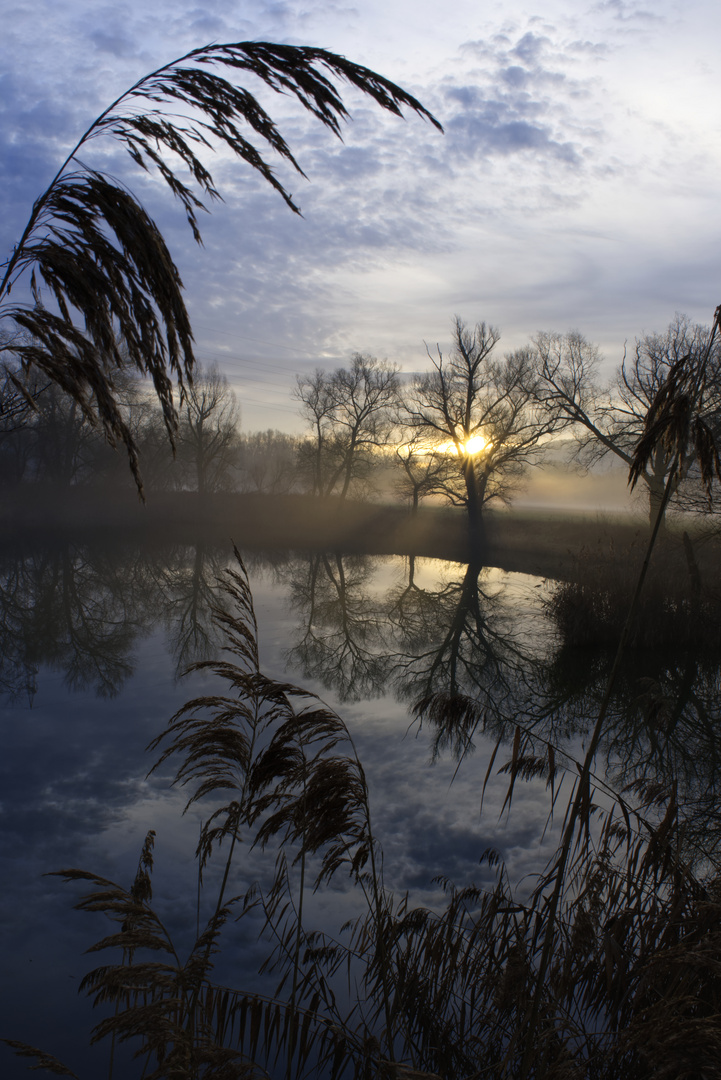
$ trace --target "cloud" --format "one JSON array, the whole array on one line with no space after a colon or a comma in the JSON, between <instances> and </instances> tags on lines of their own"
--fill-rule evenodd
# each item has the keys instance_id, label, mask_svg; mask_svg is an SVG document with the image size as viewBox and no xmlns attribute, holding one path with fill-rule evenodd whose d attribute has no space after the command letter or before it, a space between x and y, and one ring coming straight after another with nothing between
<instances>
[{"instance_id":1,"label":"cloud","mask_svg":"<svg viewBox=\"0 0 721 1080\"><path fill-rule=\"evenodd\" d=\"M104 28L91 31L88 36L100 53L107 53L115 57L131 57L137 55L137 45L126 31L118 27L114 29L108 29Z\"/></svg>"},{"instance_id":2,"label":"cloud","mask_svg":"<svg viewBox=\"0 0 721 1080\"><path fill-rule=\"evenodd\" d=\"M633 3L629 3L625 0L603 0L594 6L593 11L604 14L611 14L615 20L626 23L636 20L643 22L665 22L664 16Z\"/></svg>"},{"instance_id":3,"label":"cloud","mask_svg":"<svg viewBox=\"0 0 721 1080\"><path fill-rule=\"evenodd\" d=\"M505 100L501 98L487 98L475 87L454 87L447 92L449 101L458 101L462 108L447 122L447 129L454 153L467 157L502 155L531 151L535 157L553 158L575 166L580 165L581 157L577 148L570 140L561 142L553 138L551 126L533 120L532 114L540 109L539 103L526 99Z\"/></svg>"},{"instance_id":4,"label":"cloud","mask_svg":"<svg viewBox=\"0 0 721 1080\"><path fill-rule=\"evenodd\" d=\"M523 88L528 82L530 77L528 72L523 68L516 65L512 65L502 70L500 74L503 81L515 88Z\"/></svg>"},{"instance_id":5,"label":"cloud","mask_svg":"<svg viewBox=\"0 0 721 1080\"><path fill-rule=\"evenodd\" d=\"M582 166L589 151L589 138L572 105L588 95L585 80L571 76L578 54L586 55L594 49L591 41L568 46L550 36L554 29L546 26L547 33L539 34L529 31L466 42L460 49L461 55L475 60L477 66L465 70L462 82L460 76L448 78L443 89L445 100L454 111L449 119L444 118L454 154L470 159L523 155L539 162L561 162L575 170ZM600 128L597 122L594 126L597 137Z\"/></svg>"},{"instance_id":6,"label":"cloud","mask_svg":"<svg viewBox=\"0 0 721 1080\"><path fill-rule=\"evenodd\" d=\"M543 37L536 35L531 32L527 32L520 39L511 51L511 53L519 57L522 61L528 65L536 65L545 51L549 41L548 37Z\"/></svg>"}]
</instances>

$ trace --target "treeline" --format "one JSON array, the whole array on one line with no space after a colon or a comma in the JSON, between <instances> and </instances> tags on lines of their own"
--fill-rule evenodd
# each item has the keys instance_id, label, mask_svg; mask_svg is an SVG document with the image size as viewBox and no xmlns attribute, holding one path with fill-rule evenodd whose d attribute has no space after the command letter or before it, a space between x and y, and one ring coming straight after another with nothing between
<instances>
[{"instance_id":1,"label":"treeline","mask_svg":"<svg viewBox=\"0 0 721 1080\"><path fill-rule=\"evenodd\" d=\"M178 427L171 444L162 412L137 377L123 370L115 377L122 409L138 448L145 490L191 490L207 493L236 490L284 493L300 489L297 465L301 438L274 431L241 433L240 411L227 379L214 368L200 370L180 407ZM124 454L118 454L94 419L56 385L24 376L18 369L7 363L0 377L0 474L3 485L42 483L63 486L90 484L134 486Z\"/></svg>"},{"instance_id":2,"label":"treeline","mask_svg":"<svg viewBox=\"0 0 721 1080\"><path fill-rule=\"evenodd\" d=\"M226 378L216 368L199 369L179 408L179 422L171 443L163 413L136 377L121 369L113 378L138 455L145 489L313 494L323 498L367 498L382 493L407 502L414 512L423 499L434 498L466 509L471 529L481 530L484 510L489 504L510 501L531 468L540 466L563 447L568 458L583 470L609 456L629 467L650 408L671 375L682 366L705 372L697 387L697 401L688 403L701 437L715 435L721 425L721 353L708 328L678 314L665 331L638 338L611 380L601 378L599 350L579 333L540 333L525 347L498 357L499 331L483 322L472 328L456 317L450 351L427 350L426 371L407 380L395 365L356 353L347 367L299 378L293 393L307 427L304 437L273 431L243 433L238 404ZM0 387L0 473L5 484L132 483L123 455L114 453L93 415L55 385L29 376L10 360L4 365ZM675 468L673 451L659 442L639 477L653 521L671 471L675 506L684 509L709 509L691 454Z\"/></svg>"}]
</instances>

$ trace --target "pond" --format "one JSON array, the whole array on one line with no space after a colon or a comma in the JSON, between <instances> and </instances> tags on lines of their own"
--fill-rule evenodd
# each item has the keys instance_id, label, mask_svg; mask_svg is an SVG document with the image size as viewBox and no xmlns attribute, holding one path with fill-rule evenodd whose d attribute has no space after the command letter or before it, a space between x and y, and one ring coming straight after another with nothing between
<instances>
[{"instance_id":1,"label":"pond","mask_svg":"<svg viewBox=\"0 0 721 1080\"><path fill-rule=\"evenodd\" d=\"M86 1077L107 1066L107 1045L88 1048L90 1027L99 1020L78 988L84 974L104 958L83 953L110 929L106 916L72 911L82 890L46 873L75 866L130 887L147 830L155 830L154 904L181 952L190 952L199 925L211 915L228 845L207 865L201 890L194 855L200 828L219 801L203 799L182 813L192 788L171 785L178 762L170 758L148 776L165 743L152 754L146 748L189 698L227 693L227 685L208 667L180 676L198 660L222 658L226 637L212 616L214 604L233 605L218 583L227 566L242 574L230 545L101 543L97 539L5 549L1 562L3 734L2 838L5 888L2 901L4 1036L44 1048ZM436 910L444 905L444 881L493 889L499 871L483 853L497 851L516 896L524 901L556 849L572 782L563 774L565 761L582 760L610 667L610 649L572 641L553 601L554 585L542 579L479 566L410 557L241 551L253 596L262 672L317 694L346 724L367 780L374 832L382 848L385 886L396 896ZM613 801L603 783L648 806L643 785L676 786L685 821L686 848L693 865L715 865L719 662L693 650L665 650L652 643L621 671L595 772L600 781L594 796L601 812ZM270 950L259 908L243 921L228 923L215 974L222 983L271 993L275 979L257 972ZM306 898L307 922L334 934L359 912L359 895L346 871ZM228 890L235 895L272 882L277 851L247 844L234 862ZM25 1075L23 1063L9 1057L4 1075Z\"/></svg>"}]
</instances>

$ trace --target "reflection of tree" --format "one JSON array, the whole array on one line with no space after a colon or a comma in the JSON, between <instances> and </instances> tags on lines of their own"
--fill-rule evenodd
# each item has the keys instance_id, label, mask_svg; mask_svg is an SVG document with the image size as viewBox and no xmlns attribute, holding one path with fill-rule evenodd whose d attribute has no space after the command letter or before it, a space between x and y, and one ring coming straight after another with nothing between
<instances>
[{"instance_id":1,"label":"reflection of tree","mask_svg":"<svg viewBox=\"0 0 721 1080\"><path fill-rule=\"evenodd\" d=\"M43 665L65 673L65 684L74 691L93 687L100 696L114 697L133 670L132 651L138 635L146 630L152 603L141 559L136 556L106 554L68 541L45 550L4 558L0 575L0 603L2 607L2 657L0 677L4 691L12 696L34 693L36 671Z\"/></svg>"},{"instance_id":2,"label":"reflection of tree","mask_svg":"<svg viewBox=\"0 0 721 1080\"><path fill-rule=\"evenodd\" d=\"M448 749L461 756L470 750L480 731L503 741L519 725L537 739L568 751L592 726L598 714L612 656L609 647L577 647L552 638L550 624L539 609L537 625L529 629L526 616L483 567L472 563L453 577L428 584L411 557L402 581L380 594L373 584L371 559L316 555L293 565L290 577L292 604L304 616L300 639L288 655L289 662L346 699L357 699L393 689L432 730L435 752ZM677 784L685 810L689 836L715 818L721 777L719 752L721 683L718 642L709 634L708 649L634 649L620 674L609 712L602 750L608 777L617 788L653 784L666 790Z\"/></svg>"},{"instance_id":3,"label":"reflection of tree","mask_svg":"<svg viewBox=\"0 0 721 1080\"><path fill-rule=\"evenodd\" d=\"M192 548L179 548L169 559L167 555L163 565L159 568L158 581L162 592L165 619L168 630L170 647L176 660L176 669L179 675L192 663L209 657L217 646L218 632L212 621L212 608L215 601L216 578L223 566L220 550L199 542Z\"/></svg>"},{"instance_id":4,"label":"reflection of tree","mask_svg":"<svg viewBox=\"0 0 721 1080\"><path fill-rule=\"evenodd\" d=\"M53 546L4 555L0 562L0 692L10 698L27 697L31 701L36 689L36 675L42 665L63 673L66 686L77 691L93 688L100 696L115 697L134 670L134 652L138 641L164 620L179 671L195 660L206 658L217 644L211 628L211 607L216 576L221 567L221 553L204 547L119 548L63 541Z\"/></svg>"},{"instance_id":5,"label":"reflection of tree","mask_svg":"<svg viewBox=\"0 0 721 1080\"><path fill-rule=\"evenodd\" d=\"M303 621L300 640L288 653L288 662L302 671L304 678L316 679L336 690L342 700L359 700L382 692L389 670L391 658L383 651L386 622L385 608L374 600L366 588L372 569L372 561L367 557L314 554L292 567L290 573L292 606L302 614Z\"/></svg>"},{"instance_id":6,"label":"reflection of tree","mask_svg":"<svg viewBox=\"0 0 721 1080\"><path fill-rule=\"evenodd\" d=\"M406 579L379 597L371 590L372 561L366 557L348 559L339 555L314 555L291 570L292 604L304 616L300 638L288 654L288 662L302 671L304 678L314 678L338 692L343 700L370 697L394 686L399 696L414 703L425 702L419 712L430 720L430 699L442 694L446 700L463 696L482 701L489 718L505 719L520 666L531 661L512 634L502 598L484 583L484 569L476 564L468 567L460 579L443 582L430 589L417 584L415 559L410 557ZM454 738L467 746L473 732L467 732L464 741L457 730ZM439 743L446 741L446 733L439 731Z\"/></svg>"},{"instance_id":7,"label":"reflection of tree","mask_svg":"<svg viewBox=\"0 0 721 1080\"><path fill-rule=\"evenodd\" d=\"M395 655L395 681L399 695L411 701L414 712L421 720L430 722L435 730L435 751L451 746L457 754L471 750L477 725L503 724L516 713L522 677L537 661L514 635L509 609L501 589L490 585L488 570L478 563L468 564L462 577L445 582L432 591L421 589L415 582L414 564L411 559L407 584L397 591L391 607L391 616L396 626L401 650Z\"/></svg>"},{"instance_id":8,"label":"reflection of tree","mask_svg":"<svg viewBox=\"0 0 721 1080\"><path fill-rule=\"evenodd\" d=\"M0 621L0 692L11 700L25 696L31 702L37 688L36 681L37 669L29 659L26 625L28 587L23 562L19 559L5 557L0 564L0 607L2 614Z\"/></svg>"},{"instance_id":9,"label":"reflection of tree","mask_svg":"<svg viewBox=\"0 0 721 1080\"><path fill-rule=\"evenodd\" d=\"M631 650L619 672L609 707L601 749L606 759L607 774L616 789L636 790L640 785L652 785L665 793L677 787L681 812L686 818L689 838L699 826L707 834L701 846L711 846L711 821L717 822L712 832L721 834L721 822L716 808L721 788L721 671L718 650L713 646L707 650L676 648ZM598 714L613 657L611 648L579 648L564 642L536 684L529 712L536 732L557 745L589 730Z\"/></svg>"}]
</instances>

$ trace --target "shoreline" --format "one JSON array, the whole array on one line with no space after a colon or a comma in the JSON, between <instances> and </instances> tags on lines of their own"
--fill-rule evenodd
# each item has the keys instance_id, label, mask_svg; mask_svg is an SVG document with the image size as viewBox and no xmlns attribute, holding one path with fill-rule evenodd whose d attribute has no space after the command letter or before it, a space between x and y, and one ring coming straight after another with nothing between
<instances>
[{"instance_id":1,"label":"shoreline","mask_svg":"<svg viewBox=\"0 0 721 1080\"><path fill-rule=\"evenodd\" d=\"M350 554L418 556L467 563L471 556L465 513L461 509L425 506L413 517L404 506L353 501L321 500L308 495L226 494L201 495L189 492L154 492L143 505L133 490L108 492L91 486L65 489L29 486L4 491L0 500L0 541L5 547L41 540L99 540L110 537L121 542L236 543L240 548L287 550L332 550ZM574 580L579 559L607 563L643 554L648 533L646 521L626 515L553 513L546 510L514 509L486 514L486 542L476 556L485 565L557 580ZM687 565L680 531L671 527L665 545L683 568ZM709 569L718 566L717 543L702 545L698 558Z\"/></svg>"}]
</instances>

